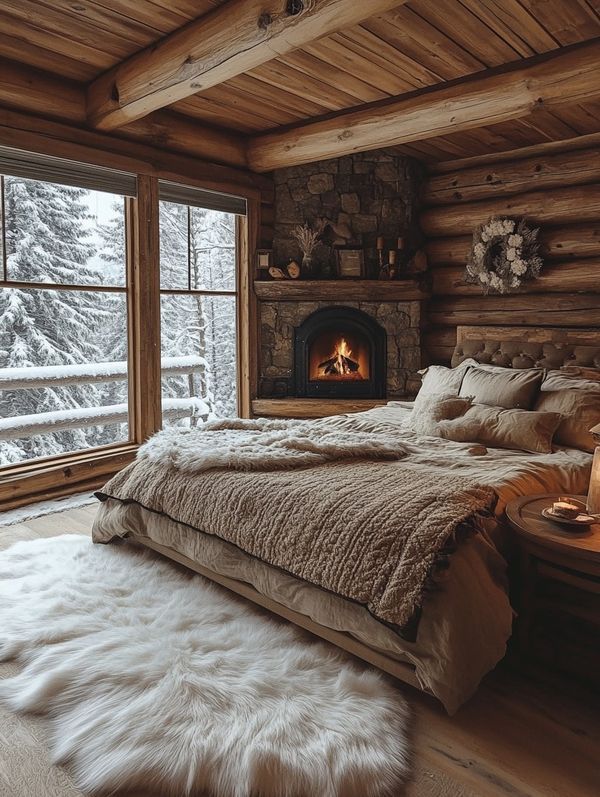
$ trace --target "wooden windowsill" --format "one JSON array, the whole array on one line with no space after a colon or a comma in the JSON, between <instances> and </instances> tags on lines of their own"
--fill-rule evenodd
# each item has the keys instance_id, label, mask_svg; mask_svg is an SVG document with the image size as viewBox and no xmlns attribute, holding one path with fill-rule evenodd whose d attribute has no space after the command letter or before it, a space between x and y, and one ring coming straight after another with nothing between
<instances>
[{"instance_id":1,"label":"wooden windowsill","mask_svg":"<svg viewBox=\"0 0 600 797\"><path fill-rule=\"evenodd\" d=\"M296 301L305 300L328 300L332 301L347 300L380 301L419 301L428 298L429 294L424 288L420 280L412 278L389 281L351 279L353 280L254 280L254 289L257 297L262 300Z\"/></svg>"},{"instance_id":2,"label":"wooden windowsill","mask_svg":"<svg viewBox=\"0 0 600 797\"><path fill-rule=\"evenodd\" d=\"M85 490L96 489L134 459L138 446L132 442L120 445L116 445L22 463L0 470L0 512L33 502L60 497Z\"/></svg>"}]
</instances>

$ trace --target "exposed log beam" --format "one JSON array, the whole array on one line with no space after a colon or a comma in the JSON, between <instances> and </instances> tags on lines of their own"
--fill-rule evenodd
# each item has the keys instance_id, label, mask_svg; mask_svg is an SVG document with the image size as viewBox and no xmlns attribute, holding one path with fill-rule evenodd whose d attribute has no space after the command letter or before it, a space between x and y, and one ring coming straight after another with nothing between
<instances>
[{"instance_id":1,"label":"exposed log beam","mask_svg":"<svg viewBox=\"0 0 600 797\"><path fill-rule=\"evenodd\" d=\"M539 295L486 296L484 302L480 296L436 298L429 304L428 321L435 326L453 327L458 325L511 326L526 326L531 327L548 326L596 328L600 311L600 296L596 294L561 293L559 294L546 294L542 301Z\"/></svg>"},{"instance_id":2,"label":"exposed log beam","mask_svg":"<svg viewBox=\"0 0 600 797\"><path fill-rule=\"evenodd\" d=\"M564 153L588 148L592 148L600 145L600 132L578 135L574 138L549 141L545 141L537 144L462 158L437 162L429 164L428 169L431 174L438 175L460 170L473 168L532 157L544 157L559 153Z\"/></svg>"},{"instance_id":3,"label":"exposed log beam","mask_svg":"<svg viewBox=\"0 0 600 797\"><path fill-rule=\"evenodd\" d=\"M403 4L407 0L369 0L361 3L356 0L304 0L293 4L286 0L231 0L137 54L92 82L88 89L87 106L89 122L100 129L110 130L145 116L151 112L232 78L316 39L360 22L369 17Z\"/></svg>"},{"instance_id":4,"label":"exposed log beam","mask_svg":"<svg viewBox=\"0 0 600 797\"><path fill-rule=\"evenodd\" d=\"M536 280L527 281L518 289L518 293L536 294L559 293L600 293L600 259L596 258L581 260L548 264ZM432 269L432 292L434 296L481 296L481 285L465 282L465 268L457 265Z\"/></svg>"},{"instance_id":5,"label":"exposed log beam","mask_svg":"<svg viewBox=\"0 0 600 797\"><path fill-rule=\"evenodd\" d=\"M600 94L600 38L587 43L567 48L543 57L536 57L507 68L501 68L492 74L485 72L446 84L337 114L329 118L280 131L257 136L249 143L248 155L249 167L259 172L382 147L398 145L502 122L529 115L540 109L570 102L581 102Z\"/></svg>"},{"instance_id":6,"label":"exposed log beam","mask_svg":"<svg viewBox=\"0 0 600 797\"><path fill-rule=\"evenodd\" d=\"M118 136L138 141L167 150L179 152L209 161L242 167L246 166L245 143L241 137L231 132L214 128L170 111L159 111L115 131ZM86 126L85 89L81 85L28 66L0 58L0 104L7 107L82 126Z\"/></svg>"}]
</instances>

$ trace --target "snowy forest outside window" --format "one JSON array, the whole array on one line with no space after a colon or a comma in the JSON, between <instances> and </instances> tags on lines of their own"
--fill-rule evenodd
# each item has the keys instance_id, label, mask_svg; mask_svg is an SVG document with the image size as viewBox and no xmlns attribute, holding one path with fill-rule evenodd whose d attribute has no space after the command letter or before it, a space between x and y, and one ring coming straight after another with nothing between
<instances>
[{"instance_id":1,"label":"snowy forest outside window","mask_svg":"<svg viewBox=\"0 0 600 797\"><path fill-rule=\"evenodd\" d=\"M128 440L127 302L125 198L121 195L21 177L0 176L1 269L0 284L0 466L121 442Z\"/></svg>"},{"instance_id":2,"label":"snowy forest outside window","mask_svg":"<svg viewBox=\"0 0 600 797\"><path fill-rule=\"evenodd\" d=\"M167 201L160 201L161 332L162 359L187 369L187 373L168 376L163 368L162 391L163 420L165 424L194 425L201 419L237 416L236 335L237 291L236 278L236 216L231 213Z\"/></svg>"}]
</instances>

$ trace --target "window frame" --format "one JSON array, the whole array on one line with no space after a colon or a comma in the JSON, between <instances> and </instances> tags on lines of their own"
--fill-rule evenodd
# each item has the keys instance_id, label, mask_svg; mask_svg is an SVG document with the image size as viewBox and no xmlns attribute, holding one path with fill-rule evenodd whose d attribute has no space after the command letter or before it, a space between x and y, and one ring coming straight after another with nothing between
<instances>
[{"instance_id":1,"label":"window frame","mask_svg":"<svg viewBox=\"0 0 600 797\"><path fill-rule=\"evenodd\" d=\"M239 253L240 237L239 232L240 228L239 221L246 217L233 213L229 214L234 216L235 278L235 288L231 290L220 289L216 290L192 288L191 261L191 222L192 210L196 208L205 209L200 205L188 204L184 201L178 202L168 199L163 199L159 198L159 208L162 201L187 207L187 274L188 288L159 288L160 297L165 296L200 296L215 297L222 296L234 298L235 304L235 319L236 323L235 334L236 368L236 411L238 415L243 415L243 403L241 398L239 368L241 352L240 347L240 255ZM160 278L160 249L159 251L159 280ZM162 322L162 303L161 305L161 324ZM160 211L159 213L159 229L160 227ZM161 403L162 401L162 385L161 387Z\"/></svg>"},{"instance_id":2,"label":"window frame","mask_svg":"<svg viewBox=\"0 0 600 797\"><path fill-rule=\"evenodd\" d=\"M126 451L137 443L135 435L135 403L132 399L132 391L130 367L131 359L131 290L132 250L130 244L131 233L129 221L130 215L128 209L135 197L114 194L123 198L124 233L125 243L124 249L125 269L123 286L109 285L66 283L45 283L15 280L8 276L6 245L5 204L5 174L0 174L0 197L1 261L0 290L8 289L100 293L113 293L122 295L125 300L128 344L127 353L127 401L128 407L127 430L128 434L127 439L101 446L97 446L33 459L7 465L0 465L0 505L2 501L1 484L7 474L9 479L14 473L18 474L25 465L39 463L41 469L54 462L58 463L72 456L74 462L80 457L92 452L99 452ZM40 177L41 182L51 182ZM16 179L35 179L31 177L21 178Z\"/></svg>"},{"instance_id":3,"label":"window frame","mask_svg":"<svg viewBox=\"0 0 600 797\"><path fill-rule=\"evenodd\" d=\"M237 396L239 416L252 417L251 403L256 394L258 369L257 300L253 289L251 256L258 244L260 225L261 191L245 173L231 174L229 180L213 177L194 176L196 171L204 171L193 160L158 152L157 161L150 159L140 170L140 160L124 155L117 158L117 168L130 168L137 175L138 197L125 197L126 219L126 286L98 286L103 290L127 291L128 313L129 387L129 426L131 441L17 463L0 467L0 511L36 501L99 487L112 475L133 460L140 444L161 427L160 336L160 286L158 188L159 179L195 186L201 189L234 193L247 199L247 216L236 215ZM89 163L113 167L113 154L91 146L78 150ZM31 141L33 151L46 152L48 148L62 154L62 141L38 140L35 135ZM0 279L0 288L17 286ZM174 163L181 164L182 171L173 170ZM71 286L74 291L90 286ZM29 282L23 287L36 287Z\"/></svg>"}]
</instances>

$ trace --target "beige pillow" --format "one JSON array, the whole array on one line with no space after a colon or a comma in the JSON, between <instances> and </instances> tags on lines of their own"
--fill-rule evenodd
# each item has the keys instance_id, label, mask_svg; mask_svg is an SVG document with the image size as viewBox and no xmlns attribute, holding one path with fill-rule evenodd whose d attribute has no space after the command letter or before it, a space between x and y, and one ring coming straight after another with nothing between
<instances>
[{"instance_id":1,"label":"beige pillow","mask_svg":"<svg viewBox=\"0 0 600 797\"><path fill-rule=\"evenodd\" d=\"M578 377L587 380L600 381L600 368L577 366L562 366L560 369L560 373L567 376Z\"/></svg>"},{"instance_id":2,"label":"beige pillow","mask_svg":"<svg viewBox=\"0 0 600 797\"><path fill-rule=\"evenodd\" d=\"M600 381L585 378L560 370L552 370L547 372L541 386L541 391L549 391L565 389L578 389L584 391L600 392Z\"/></svg>"},{"instance_id":3,"label":"beige pillow","mask_svg":"<svg viewBox=\"0 0 600 797\"><path fill-rule=\"evenodd\" d=\"M541 390L535 406L536 411L561 413L562 419L555 436L555 443L593 453L596 444L589 430L600 422L600 384L597 390L586 390L579 388L566 388L555 390Z\"/></svg>"},{"instance_id":4,"label":"beige pillow","mask_svg":"<svg viewBox=\"0 0 600 797\"><path fill-rule=\"evenodd\" d=\"M535 412L474 404L463 416L454 420L442 421L438 424L440 437L458 442L476 442L492 447L520 450L536 453L551 453L553 436L563 416L556 412Z\"/></svg>"},{"instance_id":5,"label":"beige pillow","mask_svg":"<svg viewBox=\"0 0 600 797\"><path fill-rule=\"evenodd\" d=\"M467 360L455 368L449 368L445 366L433 365L418 372L422 377L422 382L418 396L424 395L443 394L447 394L458 395L461 383L468 367L475 361Z\"/></svg>"},{"instance_id":6,"label":"beige pillow","mask_svg":"<svg viewBox=\"0 0 600 797\"><path fill-rule=\"evenodd\" d=\"M421 396L419 395L415 401L413 409L405 424L406 428L418 434L433 436L439 436L438 425L440 421L454 419L464 414L471 405L471 398L461 398L451 394L437 394Z\"/></svg>"},{"instance_id":7,"label":"beige pillow","mask_svg":"<svg viewBox=\"0 0 600 797\"><path fill-rule=\"evenodd\" d=\"M474 404L482 404L509 409L531 409L538 394L544 374L542 370L537 369L493 371L473 367L468 370L462 381L459 396L472 396Z\"/></svg>"}]
</instances>

